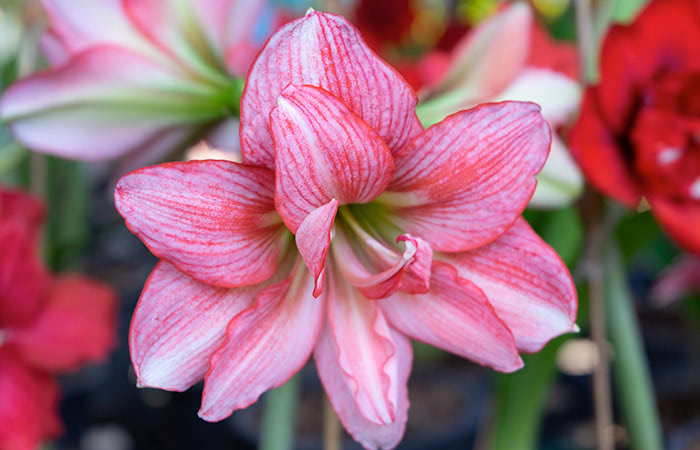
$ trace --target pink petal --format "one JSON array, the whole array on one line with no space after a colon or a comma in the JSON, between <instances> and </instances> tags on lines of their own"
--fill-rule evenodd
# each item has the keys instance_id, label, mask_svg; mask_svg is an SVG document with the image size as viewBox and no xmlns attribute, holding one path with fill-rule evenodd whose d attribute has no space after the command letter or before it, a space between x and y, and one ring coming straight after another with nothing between
<instances>
[{"instance_id":1,"label":"pink petal","mask_svg":"<svg viewBox=\"0 0 700 450\"><path fill-rule=\"evenodd\" d=\"M115 192L115 204L130 230L141 238L154 254L171 262L181 271L203 282L224 287L231 287L256 284L270 277L275 270L280 252L287 235L273 207L273 173L265 169L246 166L227 161L191 161L179 163L169 163L137 170L123 177L118 181Z\"/></svg>"},{"instance_id":2,"label":"pink petal","mask_svg":"<svg viewBox=\"0 0 700 450\"><path fill-rule=\"evenodd\" d=\"M334 198L341 204L370 202L386 188L394 172L391 154L379 135L336 98L324 90L311 86L289 86L279 98L277 107L270 114L271 129L275 140L275 169L276 181L275 204L285 223L294 232L310 212Z\"/></svg>"},{"instance_id":3,"label":"pink petal","mask_svg":"<svg viewBox=\"0 0 700 450\"><path fill-rule=\"evenodd\" d=\"M577 293L569 272L559 256L533 232L526 221L521 218L504 234L495 241L485 246L463 253L439 255L456 267L460 276L476 284L486 295L500 317L512 331L517 345L521 351L532 352L538 351L551 339L561 334L574 331L577 306Z\"/></svg>"},{"instance_id":4,"label":"pink petal","mask_svg":"<svg viewBox=\"0 0 700 450\"><path fill-rule=\"evenodd\" d=\"M333 342L338 352L337 362L342 372L342 378L350 392L361 415L368 421L377 425L387 425L396 421L398 416L398 396L399 388L398 355L391 333L383 314L375 301L370 301L337 274L331 272L329 278L329 289L328 316Z\"/></svg>"},{"instance_id":5,"label":"pink petal","mask_svg":"<svg viewBox=\"0 0 700 450\"><path fill-rule=\"evenodd\" d=\"M8 339L18 348L23 359L33 366L49 371L64 371L75 370L85 363L103 361L115 343L117 305L118 301L116 294L111 287L89 279L76 276L61 276L53 282L46 304L37 317L27 326L11 329Z\"/></svg>"},{"instance_id":6,"label":"pink petal","mask_svg":"<svg viewBox=\"0 0 700 450\"><path fill-rule=\"evenodd\" d=\"M287 86L308 84L323 88L338 98L379 134L393 152L397 151L423 130L414 112L417 100L415 94L398 73L376 56L362 40L357 30L342 17L310 10L306 16L285 25L272 36L258 57L251 70L241 103L241 138L244 162L272 168L274 163L272 135L268 123L269 112L276 106L279 95Z\"/></svg>"},{"instance_id":7,"label":"pink petal","mask_svg":"<svg viewBox=\"0 0 700 450\"><path fill-rule=\"evenodd\" d=\"M458 276L456 269L446 263L434 262L431 283L430 293L419 295L409 295L401 292L379 302L380 306L391 326L410 337L448 351L503 372L512 372L519 369L523 366L510 330L498 316L484 294L476 285Z\"/></svg>"},{"instance_id":8,"label":"pink petal","mask_svg":"<svg viewBox=\"0 0 700 450\"><path fill-rule=\"evenodd\" d=\"M366 297L370 299L379 299L387 297L399 289L413 293L420 292L425 292L429 290L430 267L432 260L432 251L429 245L421 239L406 235L402 235L397 238L397 242L404 242L404 249L403 254L399 254L368 234L357 235L357 242L362 244L364 248L355 247L350 243L351 236L342 229L338 229L333 248L334 253L338 256L334 258L343 279L355 287Z\"/></svg>"},{"instance_id":9,"label":"pink petal","mask_svg":"<svg viewBox=\"0 0 700 450\"><path fill-rule=\"evenodd\" d=\"M145 57L120 47L94 47L75 56L65 65L34 74L11 86L4 94L0 102L0 116L11 124L11 129L18 140L35 150L68 158L101 159L120 156L146 143L159 133L186 122L197 122L198 118L184 108L189 102L178 90L185 89L177 74L169 72ZM145 106L161 109L160 113L149 113Z\"/></svg>"},{"instance_id":10,"label":"pink petal","mask_svg":"<svg viewBox=\"0 0 700 450\"><path fill-rule=\"evenodd\" d=\"M497 104L484 104L473 109L456 113L428 129L395 156L396 174L385 195L379 199L393 208L396 225L424 239L436 250L454 252L478 247L495 239L509 228L525 208L535 189L536 183L535 176L542 167L548 155L551 139L549 127L540 114L538 106L531 103L506 102Z\"/></svg>"},{"instance_id":11,"label":"pink petal","mask_svg":"<svg viewBox=\"0 0 700 450\"><path fill-rule=\"evenodd\" d=\"M183 391L204 378L211 356L225 339L227 326L233 317L251 305L262 287L258 285L240 288L222 288L208 285L187 276L165 261L161 261L156 267L147 282L133 316L129 339L131 358L139 383L145 386L177 391Z\"/></svg>"},{"instance_id":12,"label":"pink petal","mask_svg":"<svg viewBox=\"0 0 700 450\"><path fill-rule=\"evenodd\" d=\"M315 345L321 328L325 301L312 297L313 281L306 270L297 270L295 274L283 282L270 286L259 294L254 305L237 315L228 326L226 340L212 356L210 368L206 375L204 392L199 417L209 421L218 421L227 417L235 410L244 408L255 402L263 392L282 385L305 364Z\"/></svg>"},{"instance_id":13,"label":"pink petal","mask_svg":"<svg viewBox=\"0 0 700 450\"><path fill-rule=\"evenodd\" d=\"M396 419L392 423L385 425L380 425L366 419L359 410L355 402L353 392L344 379L345 375L339 365L338 346L327 323L314 352L315 359L318 373L325 390L334 409L344 427L353 438L368 449L390 449L395 447L400 441L404 433L409 405L407 383L410 374L412 361L412 350L409 339L394 330L390 329L391 337L394 344L398 360L397 379L397 396Z\"/></svg>"},{"instance_id":14,"label":"pink petal","mask_svg":"<svg viewBox=\"0 0 700 450\"><path fill-rule=\"evenodd\" d=\"M59 390L56 382L48 373L31 367L25 364L9 346L3 346L0 350L0 405L0 448L10 450L34 450L40 447L41 443L60 434L62 429L58 412L58 404Z\"/></svg>"},{"instance_id":15,"label":"pink petal","mask_svg":"<svg viewBox=\"0 0 700 450\"><path fill-rule=\"evenodd\" d=\"M301 224L295 236L297 247L305 263L311 272L315 281L315 285L313 295L318 298L322 292L323 288L326 257L329 249L332 237L332 228L338 207L338 201L334 199L327 204L316 209L309 214Z\"/></svg>"}]
</instances>

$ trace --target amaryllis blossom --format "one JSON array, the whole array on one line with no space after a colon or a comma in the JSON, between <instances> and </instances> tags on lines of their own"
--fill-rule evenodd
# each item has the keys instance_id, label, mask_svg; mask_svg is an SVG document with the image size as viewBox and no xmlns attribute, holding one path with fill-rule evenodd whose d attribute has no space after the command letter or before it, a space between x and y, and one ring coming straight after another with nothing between
<instances>
[{"instance_id":1,"label":"amaryllis blossom","mask_svg":"<svg viewBox=\"0 0 700 450\"><path fill-rule=\"evenodd\" d=\"M270 8L264 0L42 0L50 24L42 39L42 47L51 67L47 70L27 77L8 89L0 104L0 117L9 122L16 138L31 149L64 157L83 159L105 159L137 153L141 161L153 161L170 151L198 141L227 119L238 114L236 100L240 95L243 82L233 77L244 77L264 38L264 13Z\"/></svg>"},{"instance_id":2,"label":"amaryllis blossom","mask_svg":"<svg viewBox=\"0 0 700 450\"><path fill-rule=\"evenodd\" d=\"M0 300L0 447L4 450L33 450L43 441L60 434L62 427L57 411L59 391L54 375L75 370L85 363L102 360L113 346L116 315L116 296L109 287L86 278L73 275L51 276L39 261L37 251L39 232L44 213L42 205L36 200L20 192L0 189Z\"/></svg>"},{"instance_id":3,"label":"amaryllis blossom","mask_svg":"<svg viewBox=\"0 0 700 450\"><path fill-rule=\"evenodd\" d=\"M309 11L306 16L286 25L273 35L251 69L242 101L241 138L243 163L210 160L163 164L134 171L117 182L115 202L126 223L161 260L147 282L131 323L130 346L132 360L140 385L182 391L205 378L200 417L215 422L256 401L268 389L282 385L314 355L317 370L334 409L348 432L366 448L391 448L399 442L404 430L408 407L407 385L412 357L409 338L423 341L500 371L511 372L523 366L518 351L535 352L553 337L573 330L577 303L571 277L557 255L534 233L520 215L536 187L535 177L548 155L550 132L536 104L511 102L484 105L455 114L424 131L415 114L416 96L401 77L367 48L356 29L340 16Z\"/></svg>"},{"instance_id":4,"label":"amaryllis blossom","mask_svg":"<svg viewBox=\"0 0 700 450\"><path fill-rule=\"evenodd\" d=\"M421 81L419 115L424 124L432 124L457 111L488 101L516 100L533 102L542 106L542 114L556 132L568 123L579 106L581 89L576 81L576 53L573 45L553 42L546 31L535 22L529 6L523 2L517 2L485 21L463 38L450 53L436 51L427 55L414 70ZM530 204L539 207L557 207L569 203L582 192L583 179L558 133L553 133L551 154L538 178L539 184Z\"/></svg>"},{"instance_id":5,"label":"amaryllis blossom","mask_svg":"<svg viewBox=\"0 0 700 450\"><path fill-rule=\"evenodd\" d=\"M602 192L636 210L643 197L659 222L680 245L700 255L700 111L700 4L693 0L660 0L651 2L631 25L625 26L617 25L610 30L602 46L599 84L587 89L579 119L570 136L571 149L588 179Z\"/></svg>"}]
</instances>

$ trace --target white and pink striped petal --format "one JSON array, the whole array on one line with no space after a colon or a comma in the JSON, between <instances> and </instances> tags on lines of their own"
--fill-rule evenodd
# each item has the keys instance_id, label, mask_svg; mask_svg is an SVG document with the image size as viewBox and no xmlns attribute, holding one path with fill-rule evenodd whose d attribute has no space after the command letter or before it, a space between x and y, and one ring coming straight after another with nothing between
<instances>
[{"instance_id":1,"label":"white and pink striped petal","mask_svg":"<svg viewBox=\"0 0 700 450\"><path fill-rule=\"evenodd\" d=\"M162 260L156 267L147 281L131 322L129 341L131 359L139 384L143 386L176 391L183 391L202 379L209 367L209 360L212 354L224 341L228 324L237 314L250 306L262 287L258 285L239 288L220 288L200 282L179 271L176 267Z\"/></svg>"},{"instance_id":2,"label":"white and pink striped petal","mask_svg":"<svg viewBox=\"0 0 700 450\"><path fill-rule=\"evenodd\" d=\"M519 355L511 331L496 313L484 294L475 284L458 276L455 268L445 263L434 262L433 267L430 292L425 294L411 295L400 292L378 302L390 325L415 340L421 341L503 372L512 372L521 368L523 363Z\"/></svg>"},{"instance_id":3,"label":"white and pink striped petal","mask_svg":"<svg viewBox=\"0 0 700 450\"><path fill-rule=\"evenodd\" d=\"M358 408L352 389L345 381L345 375L339 365L339 349L329 325L326 324L314 352L314 356L318 373L331 404L344 427L352 437L366 448L372 450L395 448L403 436L406 424L409 405L407 382L410 374L412 362L412 349L409 339L392 329L389 329L398 360L397 371L397 403L395 420L389 424L381 425L367 419Z\"/></svg>"},{"instance_id":4,"label":"white and pink striped petal","mask_svg":"<svg viewBox=\"0 0 700 450\"><path fill-rule=\"evenodd\" d=\"M241 140L244 162L269 167L274 166L273 139L269 124L269 113L276 106L279 95L289 85L299 86L305 84L321 87L335 96L379 134L393 152L397 151L423 130L415 114L416 96L410 87L397 72L376 56L363 41L358 31L344 18L330 14L320 13L310 10L306 16L287 24L272 36L252 67L241 103Z\"/></svg>"},{"instance_id":5,"label":"white and pink striped petal","mask_svg":"<svg viewBox=\"0 0 700 450\"><path fill-rule=\"evenodd\" d=\"M331 339L336 347L338 354L337 360L343 380L351 394L359 412L367 421L380 426L388 425L395 422L398 416L399 386L399 359L391 331L377 302L365 298L359 291L343 280L336 271L329 270L328 315Z\"/></svg>"},{"instance_id":6,"label":"white and pink striped petal","mask_svg":"<svg viewBox=\"0 0 700 450\"><path fill-rule=\"evenodd\" d=\"M577 294L573 281L565 265L553 249L541 240L524 219L519 218L513 226L495 241L482 247L462 253L441 254L437 257L454 265L460 276L474 283L484 292L500 318L504 321L513 333L518 349L528 352L537 352L550 340L556 336L576 330Z\"/></svg>"},{"instance_id":7,"label":"white and pink striped petal","mask_svg":"<svg viewBox=\"0 0 700 450\"><path fill-rule=\"evenodd\" d=\"M200 417L209 421L218 421L227 417L235 410L244 408L255 402L261 394L269 389L281 386L303 366L315 347L323 321L325 300L312 298L314 282L306 270L296 270L294 274L286 280L268 287L257 296L255 304L237 315L228 326L226 340L212 356L210 368L206 375Z\"/></svg>"},{"instance_id":8,"label":"white and pink striped petal","mask_svg":"<svg viewBox=\"0 0 700 450\"><path fill-rule=\"evenodd\" d=\"M336 199L339 204L364 203L371 201L384 191L394 173L394 168L391 154L379 135L335 97L323 89L311 86L291 86L282 93L270 115L270 123L274 139L276 188L275 195L275 205L286 225L295 233L306 216L332 199Z\"/></svg>"},{"instance_id":9,"label":"white and pink striped petal","mask_svg":"<svg viewBox=\"0 0 700 450\"><path fill-rule=\"evenodd\" d=\"M115 204L130 230L142 239L154 254L169 261L186 274L206 283L224 287L252 285L265 280L274 273L282 247L288 235L273 207L273 173L267 169L245 166L233 162L208 160L166 164L140 169L123 177L118 181L115 192Z\"/></svg>"},{"instance_id":10,"label":"white and pink striped petal","mask_svg":"<svg viewBox=\"0 0 700 450\"><path fill-rule=\"evenodd\" d=\"M451 252L461 251L479 247L495 239L509 228L522 212L533 194L536 184L535 176L541 169L548 155L551 139L549 127L542 117L538 106L532 103L505 102L496 104L485 104L470 110L459 112L429 128L394 157L396 174L386 193L378 200L391 208L395 223L401 228L426 240L435 250Z\"/></svg>"}]
</instances>

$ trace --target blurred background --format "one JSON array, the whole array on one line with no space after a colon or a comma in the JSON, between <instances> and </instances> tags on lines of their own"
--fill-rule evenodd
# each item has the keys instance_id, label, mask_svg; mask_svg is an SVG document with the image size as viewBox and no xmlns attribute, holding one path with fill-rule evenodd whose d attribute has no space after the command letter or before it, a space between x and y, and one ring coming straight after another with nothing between
<instances>
[{"instance_id":1,"label":"blurred background","mask_svg":"<svg viewBox=\"0 0 700 450\"><path fill-rule=\"evenodd\" d=\"M25 188L46 200L49 213L45 229L44 259L54 272L82 272L115 287L120 297L117 346L103 364L92 364L75 373L61 376L60 414L64 422L64 435L43 448L67 450L210 449L250 449L258 447L265 399L219 423L207 423L196 416L201 397L201 384L182 394L137 387L128 352L127 336L130 319L142 288L157 260L129 230L114 209L112 196L115 179L134 167L134 161L82 162L33 153L13 139L7 127L0 127L0 181L6 185ZM602 357L590 337L586 278L591 270L603 270L588 264L586 224L581 212L587 207L579 185L577 196L552 208L526 210L525 218L567 263L580 289L579 333L554 339L538 354L524 356L525 370L505 376L427 346L415 344L414 368L409 384L411 406L406 434L399 449L530 448L553 449L588 449L596 447L592 373ZM673 450L700 449L700 276L691 259L668 238L648 211L633 213L612 205L617 220L613 231L621 249L627 284L640 325L666 447ZM271 1L269 7L275 11L275 21L264 15L255 29L263 41L275 25L300 16L308 6L342 13L357 25L372 48L393 65L419 90L431 82L421 63L428 54L448 53L473 29L505 7L497 0L368 0L335 2ZM0 0L0 89L47 64L37 46L46 19L39 3L31 0ZM297 376L299 395L295 417L295 449L322 449L323 392L312 363ZM555 44L574 47L576 38L575 6L567 0L532 0L530 4L536 21ZM615 390L612 398L615 447L630 448L630 439ZM631 20L644 2L630 1L610 10L608 21L624 23ZM183 159L184 144L159 157L163 160ZM346 435L343 448L361 448ZM683 276L685 283L672 283Z\"/></svg>"}]
</instances>

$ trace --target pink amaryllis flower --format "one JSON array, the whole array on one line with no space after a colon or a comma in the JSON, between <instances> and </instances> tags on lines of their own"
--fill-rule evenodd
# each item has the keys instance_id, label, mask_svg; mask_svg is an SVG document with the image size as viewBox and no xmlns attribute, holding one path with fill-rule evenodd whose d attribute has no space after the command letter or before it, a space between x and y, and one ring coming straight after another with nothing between
<instances>
[{"instance_id":1,"label":"pink amaryllis flower","mask_svg":"<svg viewBox=\"0 0 700 450\"><path fill-rule=\"evenodd\" d=\"M102 360L114 344L117 299L111 288L87 278L74 275L51 276L39 261L37 251L39 231L43 218L43 206L36 200L23 193L0 188L0 290L0 448L4 450L33 450L44 440L54 437L61 432L61 423L57 411L59 391L54 375L77 369L85 363Z\"/></svg>"},{"instance_id":2,"label":"pink amaryllis flower","mask_svg":"<svg viewBox=\"0 0 700 450\"><path fill-rule=\"evenodd\" d=\"M420 340L506 373L523 367L518 351L537 352L550 338L573 330L577 304L574 286L565 265L519 216L535 189L535 177L547 157L551 133L535 104L511 102L485 105L455 114L424 131L415 114L416 95L397 73L372 53L351 24L338 16L311 11L275 33L252 66L242 100L241 139L243 164L227 161L194 161L159 165L134 171L117 182L115 202L128 227L161 259L148 280L134 315L130 333L131 356L140 385L182 391L205 378L200 417L215 422L256 401L263 392L286 382L313 354L319 375L335 411L350 434L366 448L390 448L400 442L408 411L407 383L412 357L409 339Z\"/></svg>"},{"instance_id":3,"label":"pink amaryllis flower","mask_svg":"<svg viewBox=\"0 0 700 450\"><path fill-rule=\"evenodd\" d=\"M243 83L233 77L244 77L265 36L263 17L274 15L265 0L42 0L50 24L42 39L42 48L50 64L50 69L29 76L9 88L0 101L0 117L9 123L16 138L31 149L64 157L82 159L105 159L137 154L140 160L152 162L168 152L192 143L212 133L228 119L238 115L236 100Z\"/></svg>"}]
</instances>

